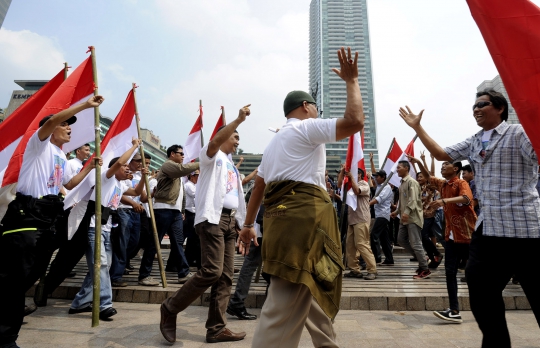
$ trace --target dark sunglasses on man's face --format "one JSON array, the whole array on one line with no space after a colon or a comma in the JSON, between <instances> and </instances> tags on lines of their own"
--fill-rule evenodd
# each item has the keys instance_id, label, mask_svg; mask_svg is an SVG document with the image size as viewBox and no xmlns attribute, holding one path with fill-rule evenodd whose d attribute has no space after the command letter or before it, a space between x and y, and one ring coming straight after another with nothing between
<instances>
[{"instance_id":1,"label":"dark sunglasses on man's face","mask_svg":"<svg viewBox=\"0 0 540 348\"><path fill-rule=\"evenodd\" d=\"M489 101L482 101L480 102L479 102L473 105L473 111L476 108L482 108L484 107L493 104Z\"/></svg>"},{"instance_id":2,"label":"dark sunglasses on man's face","mask_svg":"<svg viewBox=\"0 0 540 348\"><path fill-rule=\"evenodd\" d=\"M182 156L184 156L184 153L182 152L174 152L181 155Z\"/></svg>"},{"instance_id":3,"label":"dark sunglasses on man's face","mask_svg":"<svg viewBox=\"0 0 540 348\"><path fill-rule=\"evenodd\" d=\"M318 112L318 107L316 103L311 102L307 102L306 100L306 103L314 105Z\"/></svg>"}]
</instances>

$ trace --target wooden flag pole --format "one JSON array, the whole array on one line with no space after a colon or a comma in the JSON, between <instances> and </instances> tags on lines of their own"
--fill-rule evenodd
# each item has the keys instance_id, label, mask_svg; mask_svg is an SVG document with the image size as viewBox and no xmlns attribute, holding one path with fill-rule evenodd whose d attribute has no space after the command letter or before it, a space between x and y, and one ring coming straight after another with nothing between
<instances>
[{"instance_id":1,"label":"wooden flag pole","mask_svg":"<svg viewBox=\"0 0 540 348\"><path fill-rule=\"evenodd\" d=\"M96 178L94 192L95 190L95 227L94 250L93 288L92 322L92 327L95 327L99 325L100 293L100 279L101 257L101 166L96 162L95 171ZM94 114L95 136L95 158L101 158L100 116L99 107L94 107ZM95 52L95 49L92 45L90 48L93 73L93 79L95 87L94 91L94 95L98 95L98 87L97 72Z\"/></svg>"},{"instance_id":2,"label":"wooden flag pole","mask_svg":"<svg viewBox=\"0 0 540 348\"><path fill-rule=\"evenodd\" d=\"M153 204L151 194L148 175L145 175L144 177L147 196L148 196L148 204L150 215L154 239L155 246L156 248L158 261L163 288L167 288L167 283L165 271L162 257L160 244L157 230L155 217L153 208ZM132 85L134 100L136 122L137 128L137 133L140 140L141 138L140 123L137 105L136 96L136 90L137 86L134 82ZM146 168L143 145L141 144L140 148L140 153L142 160L142 168Z\"/></svg>"},{"instance_id":3,"label":"wooden flag pole","mask_svg":"<svg viewBox=\"0 0 540 348\"><path fill-rule=\"evenodd\" d=\"M381 168L378 170L384 169L387 159L394 145L395 141L395 136L392 141L386 156L385 157L384 161L383 162L382 166L378 167ZM377 169L376 167L375 169Z\"/></svg>"}]
</instances>

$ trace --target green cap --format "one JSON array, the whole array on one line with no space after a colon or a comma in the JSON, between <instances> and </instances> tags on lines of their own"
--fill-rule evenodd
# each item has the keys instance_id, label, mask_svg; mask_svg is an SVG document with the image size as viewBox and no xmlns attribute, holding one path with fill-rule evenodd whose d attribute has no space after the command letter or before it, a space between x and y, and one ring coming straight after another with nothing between
<instances>
[{"instance_id":1,"label":"green cap","mask_svg":"<svg viewBox=\"0 0 540 348\"><path fill-rule=\"evenodd\" d=\"M302 106L303 102L306 101L310 103L316 103L312 96L306 92L297 90L292 92L288 93L284 101L283 107L285 116L287 116L290 112L299 107Z\"/></svg>"}]
</instances>

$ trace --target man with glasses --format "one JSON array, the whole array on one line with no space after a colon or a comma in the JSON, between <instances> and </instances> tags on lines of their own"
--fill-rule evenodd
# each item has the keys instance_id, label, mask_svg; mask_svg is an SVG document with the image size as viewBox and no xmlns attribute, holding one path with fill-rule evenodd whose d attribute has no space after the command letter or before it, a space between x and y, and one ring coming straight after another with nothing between
<instances>
[{"instance_id":1,"label":"man with glasses","mask_svg":"<svg viewBox=\"0 0 540 348\"><path fill-rule=\"evenodd\" d=\"M159 240L160 244L166 232L170 239L171 254L170 257L175 257L175 261L176 271L178 275L178 283L183 284L190 278L189 266L184 253L183 246L184 239L183 234L183 211L184 187L181 177L185 176L199 168L199 162L193 163L183 164L184 153L181 145L173 145L167 149L168 160L162 166L157 178L157 184L154 195L154 212ZM141 263L139 273L138 284L146 286L157 286L161 283L150 276L156 251L156 247L153 242L145 249Z\"/></svg>"},{"instance_id":2,"label":"man with glasses","mask_svg":"<svg viewBox=\"0 0 540 348\"><path fill-rule=\"evenodd\" d=\"M443 149L430 137L420 124L423 111L416 115L408 107L400 109L400 115L404 120L416 133L428 150L437 160L451 162L468 160L475 174L479 206L481 209L471 241L469 259L466 268L466 276L469 289L471 310L483 334L483 347L510 347L511 343L505 317L505 308L502 292L512 275L517 275L538 323L540 323L540 283L537 276L540 261L536 255L540 245L540 199L535 187L538 179L538 157L521 125L510 125L506 122L508 118L508 102L502 94L493 90L486 90L476 94L476 102L473 108L473 116L481 130L461 143ZM504 262L500 262L500 255L504 255Z\"/></svg>"}]
</instances>

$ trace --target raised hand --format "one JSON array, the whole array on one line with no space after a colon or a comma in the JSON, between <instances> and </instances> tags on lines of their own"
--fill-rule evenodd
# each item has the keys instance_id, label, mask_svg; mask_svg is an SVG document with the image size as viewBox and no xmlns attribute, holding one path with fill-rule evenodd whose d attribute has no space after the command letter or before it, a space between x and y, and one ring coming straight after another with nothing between
<instances>
[{"instance_id":1,"label":"raised hand","mask_svg":"<svg viewBox=\"0 0 540 348\"><path fill-rule=\"evenodd\" d=\"M341 47L341 49L337 51L338 58L340 65L340 69L332 68L332 72L333 71L342 79L346 82L353 81L358 79L358 67L357 63L358 59L358 52L355 52L354 61L352 58L351 51L350 47L347 47L347 53L344 47Z\"/></svg>"},{"instance_id":2,"label":"raised hand","mask_svg":"<svg viewBox=\"0 0 540 348\"><path fill-rule=\"evenodd\" d=\"M140 146L140 145L142 142L142 140L135 137L132 137L132 142L133 146Z\"/></svg>"},{"instance_id":3,"label":"raised hand","mask_svg":"<svg viewBox=\"0 0 540 348\"><path fill-rule=\"evenodd\" d=\"M369 153L370 160L372 160L374 156L373 153Z\"/></svg>"},{"instance_id":4,"label":"raised hand","mask_svg":"<svg viewBox=\"0 0 540 348\"><path fill-rule=\"evenodd\" d=\"M421 121L424 110L420 111L419 115L415 115L407 105L405 110L403 107L400 108L399 113L401 117L406 123L408 125L412 128L414 129L419 126L420 126L420 121Z\"/></svg>"},{"instance_id":5,"label":"raised hand","mask_svg":"<svg viewBox=\"0 0 540 348\"><path fill-rule=\"evenodd\" d=\"M245 121L246 117L250 115L250 111L249 107L252 105L250 103L239 110L239 113L238 118L239 118L241 122Z\"/></svg>"},{"instance_id":6,"label":"raised hand","mask_svg":"<svg viewBox=\"0 0 540 348\"><path fill-rule=\"evenodd\" d=\"M408 155L406 155L409 161L409 162L417 164L421 163L420 160L412 156Z\"/></svg>"},{"instance_id":7,"label":"raised hand","mask_svg":"<svg viewBox=\"0 0 540 348\"><path fill-rule=\"evenodd\" d=\"M92 107L96 107L100 106L104 99L102 96L98 95L94 96L93 96L86 101L87 105L89 108Z\"/></svg>"},{"instance_id":8,"label":"raised hand","mask_svg":"<svg viewBox=\"0 0 540 348\"><path fill-rule=\"evenodd\" d=\"M420 153L420 159L424 160L425 162L425 151L420 151L421 155Z\"/></svg>"}]
</instances>

